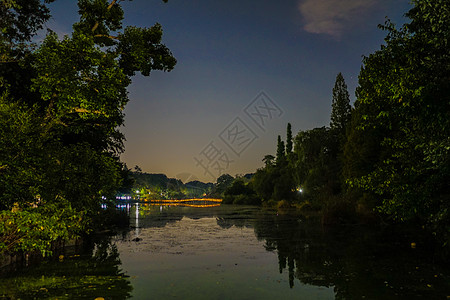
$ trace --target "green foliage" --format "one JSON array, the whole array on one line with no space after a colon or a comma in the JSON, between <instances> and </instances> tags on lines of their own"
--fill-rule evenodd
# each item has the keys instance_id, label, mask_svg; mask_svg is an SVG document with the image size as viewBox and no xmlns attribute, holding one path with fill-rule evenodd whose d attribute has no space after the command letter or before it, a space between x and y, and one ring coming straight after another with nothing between
<instances>
[{"instance_id":1,"label":"green foliage","mask_svg":"<svg viewBox=\"0 0 450 300\"><path fill-rule=\"evenodd\" d=\"M128 171L128 177L129 185L128 189L121 189L120 192L124 194L132 194L137 190L139 190L141 198L150 200L161 199L175 199L198 198L204 197L205 195L210 193L213 187L213 183L205 183L198 181L192 181L184 183L181 180L173 178L169 178L164 174L154 174L142 172L142 171L138 166L138 171L134 172Z\"/></svg>"},{"instance_id":2,"label":"green foliage","mask_svg":"<svg viewBox=\"0 0 450 300\"><path fill-rule=\"evenodd\" d=\"M225 191L223 201L224 204L235 204L256 205L261 205L261 200L253 189L252 187L252 183L245 183L242 178L236 178L233 182Z\"/></svg>"},{"instance_id":3,"label":"green foliage","mask_svg":"<svg viewBox=\"0 0 450 300\"><path fill-rule=\"evenodd\" d=\"M262 161L264 162L266 167L273 166L274 163L273 162L275 158L273 155L265 155Z\"/></svg>"},{"instance_id":4,"label":"green foliage","mask_svg":"<svg viewBox=\"0 0 450 300\"><path fill-rule=\"evenodd\" d=\"M0 90L2 94L7 88L10 92L14 101L27 101L27 98L32 96L30 89L30 81L34 74L34 72L31 66L32 60L32 51L37 46L29 41L50 17L50 13L46 4L53 2L53 0L39 1L41 0L4 0L0 2Z\"/></svg>"},{"instance_id":5,"label":"green foliage","mask_svg":"<svg viewBox=\"0 0 450 300\"><path fill-rule=\"evenodd\" d=\"M104 202L102 196L113 200L122 180L120 171L122 166L116 157L107 152L99 152L94 149L87 143L77 143L79 144L62 147L56 145L55 151L59 149L59 153L53 152L52 156L55 160L45 172L46 176L42 181L44 188L40 194L45 199L57 199L58 195L64 195L71 202L73 207L79 209L86 209L94 213L99 209L101 203Z\"/></svg>"},{"instance_id":6,"label":"green foliage","mask_svg":"<svg viewBox=\"0 0 450 300\"><path fill-rule=\"evenodd\" d=\"M295 139L295 148L292 152L293 142L291 124L287 123L286 146L279 135L277 142L276 164L272 164L273 156L267 156L263 159L265 167L257 171L254 178L254 187L259 196L265 201L273 200L278 201L284 200L291 201L301 198L303 202L307 200L313 201L315 206L321 206L326 199L340 192L342 183L342 146L345 140L348 121L350 117L350 111L349 96L343 76L339 72L333 92L332 114L331 129L325 127L299 132ZM303 190L300 196L299 189Z\"/></svg>"},{"instance_id":7,"label":"green foliage","mask_svg":"<svg viewBox=\"0 0 450 300\"><path fill-rule=\"evenodd\" d=\"M128 168L126 164L123 164L122 167L121 172L120 170L121 185L117 192L119 194L131 194L133 186L135 183L135 179L131 170L129 169Z\"/></svg>"},{"instance_id":8,"label":"green foliage","mask_svg":"<svg viewBox=\"0 0 450 300\"><path fill-rule=\"evenodd\" d=\"M292 207L291 203L290 202L285 200L282 200L277 203L277 209L280 210L291 209Z\"/></svg>"},{"instance_id":9,"label":"green foliage","mask_svg":"<svg viewBox=\"0 0 450 300\"><path fill-rule=\"evenodd\" d=\"M166 175L162 174L155 174L143 173L141 169L140 171L136 172L133 172L132 175L135 180L135 186L136 188L145 187L150 187L155 186L160 188L161 189L166 188L169 180L169 179Z\"/></svg>"},{"instance_id":10,"label":"green foliage","mask_svg":"<svg viewBox=\"0 0 450 300\"><path fill-rule=\"evenodd\" d=\"M13 253L20 252L24 253L38 251L44 256L51 255L51 247L53 242L60 241L67 241L78 237L86 230L88 223L85 212L74 210L67 201L61 200L56 204L41 204L37 207L30 207L26 209L17 211L4 211L0 212L0 253Z\"/></svg>"},{"instance_id":11,"label":"green foliage","mask_svg":"<svg viewBox=\"0 0 450 300\"><path fill-rule=\"evenodd\" d=\"M295 172L296 185L302 187L302 199L309 201L315 206L325 207L328 199L341 192L341 187L343 183L342 174L342 166L343 146L346 139L346 132L351 113L349 94L343 77L340 72L336 78L335 85L333 89L332 106L330 128L323 127L299 132L295 139L295 148L292 162Z\"/></svg>"},{"instance_id":12,"label":"green foliage","mask_svg":"<svg viewBox=\"0 0 450 300\"><path fill-rule=\"evenodd\" d=\"M292 201L296 198L295 193L295 185L292 166L286 158L286 151L284 143L278 135L277 144L276 163L273 164L274 157L271 155L266 155L263 160L266 164L264 168L258 169L252 179L252 185L258 196L265 202L272 201L270 200L279 201L283 200Z\"/></svg>"},{"instance_id":13,"label":"green foliage","mask_svg":"<svg viewBox=\"0 0 450 300\"><path fill-rule=\"evenodd\" d=\"M132 175L135 181L133 188L133 190L140 190L141 196L147 199L170 199L183 198L184 195L178 198L175 194L181 193L180 187L184 185L181 181L174 179L169 179L166 175L162 174L154 174L144 173L139 171L137 172L133 172ZM175 196L174 198L171 196Z\"/></svg>"},{"instance_id":14,"label":"green foliage","mask_svg":"<svg viewBox=\"0 0 450 300\"><path fill-rule=\"evenodd\" d=\"M339 193L340 189L340 179L339 174L340 172L337 149L334 137L330 128L322 127L304 131L300 131L296 137L295 144L295 155L296 159L295 166L295 172L297 184L302 187L303 192L302 197L308 199L313 202L318 201L322 201L335 194Z\"/></svg>"},{"instance_id":15,"label":"green foliage","mask_svg":"<svg viewBox=\"0 0 450 300\"><path fill-rule=\"evenodd\" d=\"M12 209L14 201L21 204L33 201L38 192L39 182L44 178L39 169L42 164L47 162L42 152L43 148L43 142L41 138L42 130L36 117L36 112L31 109L25 109L15 103L10 103L6 101L7 93L0 97L0 138L1 142L0 161L0 209Z\"/></svg>"},{"instance_id":16,"label":"green foliage","mask_svg":"<svg viewBox=\"0 0 450 300\"><path fill-rule=\"evenodd\" d=\"M289 122L287 126L286 144L286 155L289 159L293 150L293 140L291 124Z\"/></svg>"},{"instance_id":17,"label":"green foliage","mask_svg":"<svg viewBox=\"0 0 450 300\"><path fill-rule=\"evenodd\" d=\"M400 221L416 221L427 226L447 244L450 240L450 138L450 54L449 50L450 32L450 2L443 0L414 0L414 6L406 15L411 21L398 29L389 21L381 27L387 31L386 44L379 50L364 58L357 89L355 107L351 110L347 88L342 73L337 74L333 95L330 128L323 127L299 132L295 139L294 155L290 158L290 128L288 124L286 149L279 135L277 143L276 164L271 156L264 157L265 167L258 170L253 179L254 189L264 202L277 201L289 198L289 193L298 186L304 191L299 198L315 207L321 207L329 219L325 222L333 223L338 219L354 220L354 213L374 218L368 210L376 208L378 213ZM345 181L347 190L341 191Z\"/></svg>"},{"instance_id":18,"label":"green foliage","mask_svg":"<svg viewBox=\"0 0 450 300\"><path fill-rule=\"evenodd\" d=\"M117 50L122 54L119 59L121 67L127 75L134 75L135 70L140 70L143 75L146 76L150 75L151 70L158 70L169 71L175 66L176 61L166 46L160 44L162 36L162 28L160 24L156 24L150 28L145 28L127 27L124 32L120 37L120 43Z\"/></svg>"},{"instance_id":19,"label":"green foliage","mask_svg":"<svg viewBox=\"0 0 450 300\"><path fill-rule=\"evenodd\" d=\"M35 34L37 30L41 29L43 24L50 18L50 12L46 4L53 2L55 0L47 0L43 3L39 0L2 0L0 3L0 41L16 42L29 41L31 37Z\"/></svg>"},{"instance_id":20,"label":"green foliage","mask_svg":"<svg viewBox=\"0 0 450 300\"><path fill-rule=\"evenodd\" d=\"M90 252L66 257L62 260L48 260L41 264L34 266L7 278L2 278L0 285L0 294L3 298L18 299L65 299L69 298L76 299L95 299L101 296L107 299L126 299L131 297L131 292L133 288L128 277L122 269L118 249L108 237L94 244L83 247Z\"/></svg>"},{"instance_id":21,"label":"green foliage","mask_svg":"<svg viewBox=\"0 0 450 300\"><path fill-rule=\"evenodd\" d=\"M224 174L219 177L218 177L213 189L211 193L211 196L217 198L222 198L224 197L224 193L229 186L233 183L234 179L234 177L228 174Z\"/></svg>"},{"instance_id":22,"label":"green foliage","mask_svg":"<svg viewBox=\"0 0 450 300\"><path fill-rule=\"evenodd\" d=\"M29 42L32 37L51 16L46 4L53 1L0 1L0 62L3 66L0 70L0 137L2 141L0 145L0 209L10 209L14 203L25 209L18 218L32 220L38 210L28 213L29 205L35 203L45 206L68 204L78 211L86 210L88 215L95 215L104 197L113 199L125 176L118 156L123 150L123 136L118 129L124 122L123 109L128 101L127 88L136 72L148 76L152 70L170 71L177 62L167 47L161 43L162 29L159 24L146 28L127 27L122 30L123 12L120 1L94 0L78 0L80 19L74 26L71 36L59 37L50 31L39 46ZM63 231L55 228L56 236L66 237ZM31 227L35 224L31 221L23 221ZM27 236L32 242L34 236ZM47 242L49 238L43 237L43 241Z\"/></svg>"},{"instance_id":23,"label":"green foliage","mask_svg":"<svg viewBox=\"0 0 450 300\"><path fill-rule=\"evenodd\" d=\"M333 95L332 100L332 110L330 118L330 129L336 132L337 138L344 141L347 126L350 120L351 114L351 110L349 94L347 88L343 75L339 73L336 78L335 85L332 92Z\"/></svg>"},{"instance_id":24,"label":"green foliage","mask_svg":"<svg viewBox=\"0 0 450 300\"><path fill-rule=\"evenodd\" d=\"M278 137L277 144L276 161L277 165L279 165L285 163L286 159L286 157L285 146L284 141L281 140L281 136L279 134Z\"/></svg>"},{"instance_id":25,"label":"green foliage","mask_svg":"<svg viewBox=\"0 0 450 300\"><path fill-rule=\"evenodd\" d=\"M388 20L383 28L388 31L385 45L379 50L364 59L364 66L360 73L355 106L355 116L352 122L352 128L346 148L345 162L346 176L351 187L370 193L379 199L378 206L380 211L400 220L410 220L416 218L432 224L432 228L448 228L449 219L447 214L450 192L448 184L450 176L450 141L448 137L450 130L450 83L450 55L448 51L448 38L450 34L450 4L446 1L440 0L431 2L418 0L407 14L411 21L398 30Z\"/></svg>"},{"instance_id":26,"label":"green foliage","mask_svg":"<svg viewBox=\"0 0 450 300\"><path fill-rule=\"evenodd\" d=\"M206 183L196 180L194 181L186 182L184 185L186 189L187 198L200 198L204 196L205 194L208 195L211 191L213 188L213 183Z\"/></svg>"},{"instance_id":27,"label":"green foliage","mask_svg":"<svg viewBox=\"0 0 450 300\"><path fill-rule=\"evenodd\" d=\"M86 134L93 139L100 138L100 142L107 145L98 145L102 147L112 146L112 142L108 139L116 127L123 123L122 109L128 101L126 90L130 80L119 67L113 54L103 51L95 45L93 37L82 33L74 33L71 38L66 36L61 42L55 34L50 33L36 53L36 59L34 65L35 69L38 74L33 80L32 89L40 94L40 105L47 107L47 117L52 118L64 123L69 129L68 135L76 136ZM101 127L96 132L94 126Z\"/></svg>"},{"instance_id":28,"label":"green foliage","mask_svg":"<svg viewBox=\"0 0 450 300\"><path fill-rule=\"evenodd\" d=\"M274 189L274 183L276 178L274 170L276 168L273 166L268 166L257 170L253 178L253 185L257 195L261 198L263 202L268 202L266 201L272 200L272 197Z\"/></svg>"}]
</instances>

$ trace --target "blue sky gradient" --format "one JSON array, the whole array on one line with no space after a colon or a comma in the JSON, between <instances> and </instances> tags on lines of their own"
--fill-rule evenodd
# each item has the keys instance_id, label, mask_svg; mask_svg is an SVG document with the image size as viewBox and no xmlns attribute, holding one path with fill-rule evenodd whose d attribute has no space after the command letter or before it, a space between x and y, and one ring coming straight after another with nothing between
<instances>
[{"instance_id":1,"label":"blue sky gradient","mask_svg":"<svg viewBox=\"0 0 450 300\"><path fill-rule=\"evenodd\" d=\"M286 126L290 121L294 132L328 125L331 108L331 95L336 75L342 71L353 101L363 57L379 49L385 35L377 26L385 21L386 15L399 26L405 22L403 15L411 6L408 0L253 0L249 1L171 0L167 3L157 0L136 0L122 2L125 13L125 25L149 27L156 22L162 24L164 32L163 41L171 50L179 62L170 73L154 72L148 77L137 75L129 89L130 101L126 108L125 126L122 130L126 137L126 150L122 157L129 167L140 166L145 172L166 174L170 177L178 177L185 181L193 179L212 181L222 172L233 175L253 172L262 165L263 155L275 153L277 134L285 136ZM220 140L219 135L237 116L259 136L238 157ZM263 90L283 111L282 116L267 120L263 131L245 114L244 109ZM71 33L71 24L78 20L76 1L60 0L50 5L53 16L47 27L62 35ZM211 168L209 173L196 164L195 158L201 157L201 153L211 142L232 161L225 170Z\"/></svg>"}]
</instances>

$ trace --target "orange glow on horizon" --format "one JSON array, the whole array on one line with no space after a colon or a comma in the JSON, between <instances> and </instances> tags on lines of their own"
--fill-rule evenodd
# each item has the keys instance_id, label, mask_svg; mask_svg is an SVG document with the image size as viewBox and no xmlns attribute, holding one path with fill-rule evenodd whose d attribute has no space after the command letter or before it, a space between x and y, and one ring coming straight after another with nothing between
<instances>
[{"instance_id":1,"label":"orange glow on horizon","mask_svg":"<svg viewBox=\"0 0 450 300\"><path fill-rule=\"evenodd\" d=\"M184 207L203 208L218 207L222 204L218 203L214 204L197 204L179 203L150 203L145 205L156 206L175 206Z\"/></svg>"},{"instance_id":2,"label":"orange glow on horizon","mask_svg":"<svg viewBox=\"0 0 450 300\"><path fill-rule=\"evenodd\" d=\"M171 200L162 200L164 199L158 200L150 200L144 199L144 201L154 203L177 203L196 202L208 202L221 203L222 201L222 199L204 198L192 198L194 199L189 199Z\"/></svg>"}]
</instances>

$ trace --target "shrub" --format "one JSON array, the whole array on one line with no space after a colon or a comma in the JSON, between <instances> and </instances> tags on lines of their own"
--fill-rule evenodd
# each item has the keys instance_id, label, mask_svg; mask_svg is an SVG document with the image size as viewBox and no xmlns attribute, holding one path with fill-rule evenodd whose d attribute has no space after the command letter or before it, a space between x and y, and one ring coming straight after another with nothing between
<instances>
[{"instance_id":1,"label":"shrub","mask_svg":"<svg viewBox=\"0 0 450 300\"><path fill-rule=\"evenodd\" d=\"M30 207L23 210L15 211L4 211L0 212L0 253L32 252L36 251L40 252L44 257L52 254L51 247L53 242L58 241L67 241L79 237L88 224L85 213L74 210L65 200L64 203L42 205L34 208Z\"/></svg>"}]
</instances>

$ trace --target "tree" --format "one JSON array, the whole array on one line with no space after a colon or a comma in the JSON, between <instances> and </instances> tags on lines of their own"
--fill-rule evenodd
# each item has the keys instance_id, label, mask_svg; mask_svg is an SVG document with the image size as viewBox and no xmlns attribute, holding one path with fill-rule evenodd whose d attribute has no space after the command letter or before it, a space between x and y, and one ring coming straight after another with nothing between
<instances>
[{"instance_id":1,"label":"tree","mask_svg":"<svg viewBox=\"0 0 450 300\"><path fill-rule=\"evenodd\" d=\"M212 193L213 196L216 197L223 197L225 190L233 183L234 179L234 177L228 174L224 174L219 177L218 177Z\"/></svg>"},{"instance_id":2,"label":"tree","mask_svg":"<svg viewBox=\"0 0 450 300\"><path fill-rule=\"evenodd\" d=\"M317 201L320 196L329 196L335 193L336 179L335 173L333 168L335 159L330 151L330 130L325 127L304 131L300 131L296 137L295 142L295 150L296 162L295 171L297 184L303 188L305 196Z\"/></svg>"},{"instance_id":3,"label":"tree","mask_svg":"<svg viewBox=\"0 0 450 300\"><path fill-rule=\"evenodd\" d=\"M382 28L387 30L386 45L364 59L364 65L359 76L359 84L355 106L355 116L346 149L345 159L347 179L350 186L371 194L381 200L376 203L379 210L398 220L418 219L449 236L448 225L450 218L450 189L448 185L450 174L450 142L447 135L450 130L450 86L448 82L450 75L450 56L448 51L450 32L450 3L444 0L430 1L416 0L413 7L406 15L411 21L398 29L388 21ZM358 156L352 157L351 149L364 149ZM375 149L370 150L370 145L374 139L378 145Z\"/></svg>"},{"instance_id":4,"label":"tree","mask_svg":"<svg viewBox=\"0 0 450 300\"><path fill-rule=\"evenodd\" d=\"M261 204L261 199L257 196L255 192L252 188L252 184L248 183L246 184L242 178L236 178L230 186L225 190L224 195L223 203L235 204L257 205Z\"/></svg>"},{"instance_id":5,"label":"tree","mask_svg":"<svg viewBox=\"0 0 450 300\"><path fill-rule=\"evenodd\" d=\"M286 155L285 150L285 145L283 141L282 142L281 137L282 136L278 135L277 143L277 147L276 160L277 165L279 165L285 162Z\"/></svg>"},{"instance_id":6,"label":"tree","mask_svg":"<svg viewBox=\"0 0 450 300\"><path fill-rule=\"evenodd\" d=\"M40 0L11 0L9 1L2 1L0 5L0 26L2 29L1 33L2 39L6 40L10 42L29 41L31 37L35 34L37 30L42 29L42 25L50 18L50 12L46 4L53 2L54 0L45 0L43 5Z\"/></svg>"},{"instance_id":7,"label":"tree","mask_svg":"<svg viewBox=\"0 0 450 300\"><path fill-rule=\"evenodd\" d=\"M35 45L30 42L31 38L50 16L47 6L53 0L10 0L0 2L0 85L1 89L0 102L0 209L9 209L16 203L25 211L31 204L47 207L58 207L63 203L74 209L74 213L86 211L92 216L99 210L104 197L113 198L122 181L120 155L123 150L123 136L118 129L124 122L123 109L128 101L127 88L136 71L147 77L152 70L171 71L176 62L169 49L161 43L162 35L161 25L157 24L149 28L126 27L122 30L123 12L120 1L94 0L78 0L80 20L74 24L71 36L59 37L50 31L41 44Z\"/></svg>"},{"instance_id":8,"label":"tree","mask_svg":"<svg viewBox=\"0 0 450 300\"><path fill-rule=\"evenodd\" d=\"M287 126L286 144L286 156L289 157L290 157L293 149L293 139L291 125L289 122Z\"/></svg>"},{"instance_id":9,"label":"tree","mask_svg":"<svg viewBox=\"0 0 450 300\"><path fill-rule=\"evenodd\" d=\"M121 32L123 13L119 0L109 3L105 0L95 1L79 0L80 21L74 24L72 36L61 39L54 33L50 32L39 47L34 51L24 45L49 16L48 9L38 1L23 1L1 2L0 13L12 23L2 22L2 58L6 57L12 61L5 62L8 67L0 72L2 87L6 92L1 101L18 105L25 111L31 110L39 129L39 141L34 143L43 146L37 151L30 148L31 140L22 142L22 152L30 150L24 154L23 168L27 169L27 159L40 163L26 172L35 174L44 173L44 178L34 175L34 182L28 182L29 188L8 184L11 177L6 174L13 172L13 165L2 163L2 181L13 190L32 190L31 195L21 203L28 203L37 195L51 202L60 197L66 197L76 208L96 207L104 196L113 196L120 183L120 173L121 167L118 156L123 150L123 137L118 128L123 122L123 110L128 100L126 88L131 82L131 76L138 72L148 76L151 70L171 70L176 62L169 50L161 43L162 30L159 24L146 28L127 27ZM4 124L9 121L4 117L0 122ZM19 197L9 194L14 200ZM24 49L21 55L17 49Z\"/></svg>"},{"instance_id":10,"label":"tree","mask_svg":"<svg viewBox=\"0 0 450 300\"><path fill-rule=\"evenodd\" d=\"M257 194L262 200L262 202L266 202L272 199L274 187L275 178L274 173L275 166L271 165L267 165L266 167L258 169L252 179L254 189Z\"/></svg>"},{"instance_id":11,"label":"tree","mask_svg":"<svg viewBox=\"0 0 450 300\"><path fill-rule=\"evenodd\" d=\"M351 117L351 110L349 94L347 88L343 75L339 73L336 78L335 85L332 92L333 93L332 100L332 110L330 120L330 127L333 132L336 132L336 137L341 141L345 140L346 129ZM343 144L343 142L340 143Z\"/></svg>"},{"instance_id":12,"label":"tree","mask_svg":"<svg viewBox=\"0 0 450 300\"><path fill-rule=\"evenodd\" d=\"M265 163L266 168L270 166L273 166L273 162L275 158L273 155L265 155L262 161Z\"/></svg>"},{"instance_id":13,"label":"tree","mask_svg":"<svg viewBox=\"0 0 450 300\"><path fill-rule=\"evenodd\" d=\"M23 203L34 201L38 193L38 184L42 180L44 175L40 170L48 161L43 153L44 148L41 136L43 133L36 111L32 109L27 109L22 107L16 103L11 103L5 99L7 95L0 95L0 138L1 142L0 161L0 210L7 209L11 209L16 202Z\"/></svg>"},{"instance_id":14,"label":"tree","mask_svg":"<svg viewBox=\"0 0 450 300\"><path fill-rule=\"evenodd\" d=\"M135 179L131 170L132 169L128 169L127 165L123 164L120 174L121 180L121 185L117 192L120 194L131 194L132 192L133 185L135 184Z\"/></svg>"},{"instance_id":15,"label":"tree","mask_svg":"<svg viewBox=\"0 0 450 300\"><path fill-rule=\"evenodd\" d=\"M0 62L1 66L0 71L0 93L8 92L8 101L12 100L17 101L26 102L35 96L30 87L32 79L35 73L31 65L33 61L33 50L36 45L30 42L31 39L42 26L50 17L50 12L46 4L53 2L53 0L48 0L43 2L39 0L11 0L7 1L0 1Z\"/></svg>"},{"instance_id":16,"label":"tree","mask_svg":"<svg viewBox=\"0 0 450 300\"><path fill-rule=\"evenodd\" d=\"M271 155L266 155L263 160L265 163L265 167L257 170L252 179L253 184L252 187L263 201L267 201L271 200L278 201L284 200L291 201L295 198L293 191L295 190L295 184L292 167L288 162L286 158L287 153L284 143L281 139L281 135L277 137L277 146L276 161L274 165L272 161L275 157ZM288 131L289 133L290 124L288 126Z\"/></svg>"},{"instance_id":17,"label":"tree","mask_svg":"<svg viewBox=\"0 0 450 300\"><path fill-rule=\"evenodd\" d=\"M330 119L330 125L329 136L327 146L330 158L328 169L331 172L333 180L333 194L337 194L341 192L341 188L344 186L344 182L342 173L343 165L343 156L344 148L347 138L347 129L351 119L351 110L349 94L347 88L343 75L339 73L336 78L335 84L332 93L332 109Z\"/></svg>"}]
</instances>

